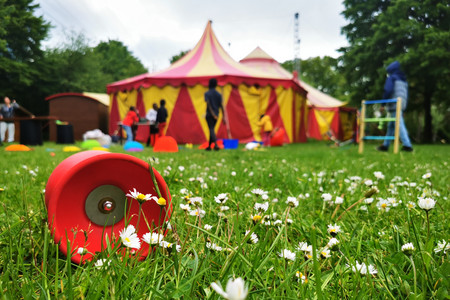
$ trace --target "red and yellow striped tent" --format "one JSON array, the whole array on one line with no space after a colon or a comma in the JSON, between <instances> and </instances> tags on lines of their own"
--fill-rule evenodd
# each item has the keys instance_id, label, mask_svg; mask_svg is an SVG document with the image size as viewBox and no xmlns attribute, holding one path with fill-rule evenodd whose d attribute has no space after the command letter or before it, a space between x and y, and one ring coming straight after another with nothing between
<instances>
[{"instance_id":1,"label":"red and yellow striped tent","mask_svg":"<svg viewBox=\"0 0 450 300\"><path fill-rule=\"evenodd\" d=\"M167 122L166 134L175 138L178 143L190 143L199 144L205 142L209 136L207 124L205 118L206 106L204 95L208 88L208 79L217 78L219 86L218 90L222 94L229 121L229 125L232 138L245 142L260 139L260 129L257 124L261 113L269 114L275 122L275 126L285 129L285 142L306 142L306 91L293 78L285 78L260 70L248 67L233 60L220 44L209 21L200 40L192 50L165 70L151 74L147 73L107 85L107 92L110 96L110 125L109 130L111 134L117 129L117 122L124 118L130 106L136 106L143 117L153 103L159 103L160 99L165 99L169 116ZM227 130L221 121L222 113L216 125L217 138L227 138ZM146 139L146 132L138 132L137 139L142 141Z\"/></svg>"},{"instance_id":2,"label":"red and yellow striped tent","mask_svg":"<svg viewBox=\"0 0 450 300\"><path fill-rule=\"evenodd\" d=\"M331 133L337 138L341 140L351 139L356 129L356 108L344 107L345 103L338 100L316 89L302 81L298 80L299 84L307 91L308 116L307 121L307 136L318 140L329 139L327 133ZM263 71L277 77L288 79L294 77L286 70L272 57L258 47L240 61L240 63L252 68Z\"/></svg>"}]
</instances>

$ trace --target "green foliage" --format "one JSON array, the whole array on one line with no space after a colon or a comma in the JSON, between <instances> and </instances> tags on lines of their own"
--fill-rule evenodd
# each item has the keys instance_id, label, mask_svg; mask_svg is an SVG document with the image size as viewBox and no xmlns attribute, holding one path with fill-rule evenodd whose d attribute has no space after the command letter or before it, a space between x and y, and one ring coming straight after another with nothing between
<instances>
[{"instance_id":1,"label":"green foliage","mask_svg":"<svg viewBox=\"0 0 450 300\"><path fill-rule=\"evenodd\" d=\"M381 97L386 73L385 68L392 61L399 60L408 78L410 85L410 109L422 111L424 115L424 122L423 139L430 140L432 136L431 104L444 102L447 108L450 104L450 93L448 86L450 79L450 69L446 66L450 65L450 6L448 1L412 1L400 0L396 1L376 0L365 1L348 0L344 2L345 9L343 15L350 23L341 29L346 36L351 46L341 49L344 74L350 86L351 98L355 103L359 103L362 99L377 99Z\"/></svg>"},{"instance_id":2,"label":"green foliage","mask_svg":"<svg viewBox=\"0 0 450 300\"><path fill-rule=\"evenodd\" d=\"M346 81L339 68L339 60L328 56L322 57L315 57L305 60L301 60L300 79L321 91L342 101L348 101ZM291 59L281 64L282 67L291 72L293 71L294 63Z\"/></svg>"},{"instance_id":3,"label":"green foliage","mask_svg":"<svg viewBox=\"0 0 450 300\"><path fill-rule=\"evenodd\" d=\"M328 147L323 143L298 144L258 151L233 150L213 152L185 149L178 153L155 153L148 149L134 155L153 164L167 182L173 200L172 229L164 240L177 243L177 236L183 249L179 252L155 246L155 251L142 262L117 252L118 243L111 245L92 261L81 265L74 265L60 252L49 231L43 193L48 177L57 164L71 154L62 152L62 145L48 143L27 153L4 152L4 159L0 161L0 203L0 287L3 297L10 299L29 298L144 299L220 299L210 286L212 282L220 282L224 287L229 277L242 277L249 288L249 299L318 299L321 294L326 299L444 299L448 296L449 252L434 252L438 243L449 240L448 211L448 146L417 146L414 153L379 153L369 147L363 155L358 155L356 147L345 149ZM341 242L329 258L305 259L303 251L295 250L300 241L315 245L314 250L319 253L331 238L326 225L336 223L343 230L335 237ZM205 216L201 219L185 213L179 204L186 204L195 196L202 197ZM434 197L438 204L429 212L430 234L428 238L426 213L417 206L413 209L409 202L417 203L418 196ZM269 207L263 214L271 224L253 223L250 216L257 213L253 205L267 201ZM373 203L359 203L352 207L369 189L367 180L372 180L380 192L373 197ZM365 275L352 271L357 262L374 265L378 272L374 275ZM338 206L331 201L325 202L321 199L322 192L344 197L344 202ZM292 261L281 258L279 254L284 248L296 252L296 259ZM402 253L401 246L411 241L415 248L410 257ZM265 201L251 192L255 187L267 191L269 198ZM228 202L220 205L213 198L220 193L228 193ZM294 197L300 202L297 208L286 204L287 197ZM380 198L389 200L388 210L378 206ZM207 242L221 246L223 251L207 249ZM93 264L101 258L111 261L98 268ZM250 242L250 233L254 233L260 238L256 245ZM298 270L307 276L304 284L296 275ZM120 146L111 146L111 152L124 152ZM374 171L382 171L385 178L375 178ZM47 148L54 149L55 156L50 156ZM214 226L211 230L204 229L205 223ZM111 243L117 237L108 234ZM220 206L228 206L229 210L221 210ZM189 196L181 189L192 191ZM422 175L430 171L431 177Z\"/></svg>"},{"instance_id":4,"label":"green foliage","mask_svg":"<svg viewBox=\"0 0 450 300\"><path fill-rule=\"evenodd\" d=\"M171 64L175 63L177 61L187 54L188 52L189 54L190 50L184 50L186 51L181 51L181 52L171 57L169 61L170 61Z\"/></svg>"}]
</instances>

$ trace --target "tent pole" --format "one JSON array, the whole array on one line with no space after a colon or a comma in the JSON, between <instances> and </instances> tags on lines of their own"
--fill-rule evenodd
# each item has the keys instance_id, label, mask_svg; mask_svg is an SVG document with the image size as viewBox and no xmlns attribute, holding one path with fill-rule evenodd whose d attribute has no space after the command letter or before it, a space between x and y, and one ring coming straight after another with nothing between
<instances>
[{"instance_id":1,"label":"tent pole","mask_svg":"<svg viewBox=\"0 0 450 300\"><path fill-rule=\"evenodd\" d=\"M360 154L363 153L364 147L364 136L365 120L365 115L366 107L365 100L363 100L362 103L361 115L360 120L360 126L359 145L359 152Z\"/></svg>"}]
</instances>

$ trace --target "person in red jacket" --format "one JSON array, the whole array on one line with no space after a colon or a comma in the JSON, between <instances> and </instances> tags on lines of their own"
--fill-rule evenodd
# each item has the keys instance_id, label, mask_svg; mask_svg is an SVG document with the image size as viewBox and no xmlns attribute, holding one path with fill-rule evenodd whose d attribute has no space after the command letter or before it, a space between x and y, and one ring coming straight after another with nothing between
<instances>
[{"instance_id":1,"label":"person in red jacket","mask_svg":"<svg viewBox=\"0 0 450 300\"><path fill-rule=\"evenodd\" d=\"M127 137L127 141L133 141L133 138L132 127L135 123L139 122L139 118L137 114L136 109L134 106L131 106L127 114L122 122L122 125L126 133Z\"/></svg>"}]
</instances>

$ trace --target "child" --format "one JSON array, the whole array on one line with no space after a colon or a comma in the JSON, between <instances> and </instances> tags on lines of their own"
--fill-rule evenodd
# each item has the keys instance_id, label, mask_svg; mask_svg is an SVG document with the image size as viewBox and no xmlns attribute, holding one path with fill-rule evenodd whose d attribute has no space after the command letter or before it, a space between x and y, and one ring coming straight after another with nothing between
<instances>
[{"instance_id":1,"label":"child","mask_svg":"<svg viewBox=\"0 0 450 300\"><path fill-rule=\"evenodd\" d=\"M261 127L262 135L263 145L266 146L270 145L270 138L273 127L270 116L263 114L262 114L258 123L258 127L259 125Z\"/></svg>"},{"instance_id":2,"label":"child","mask_svg":"<svg viewBox=\"0 0 450 300\"><path fill-rule=\"evenodd\" d=\"M127 135L127 142L129 141L133 141L133 138L132 127L135 123L139 122L139 118L137 114L136 109L134 106L131 106L125 118L122 123L124 129Z\"/></svg>"}]
</instances>

